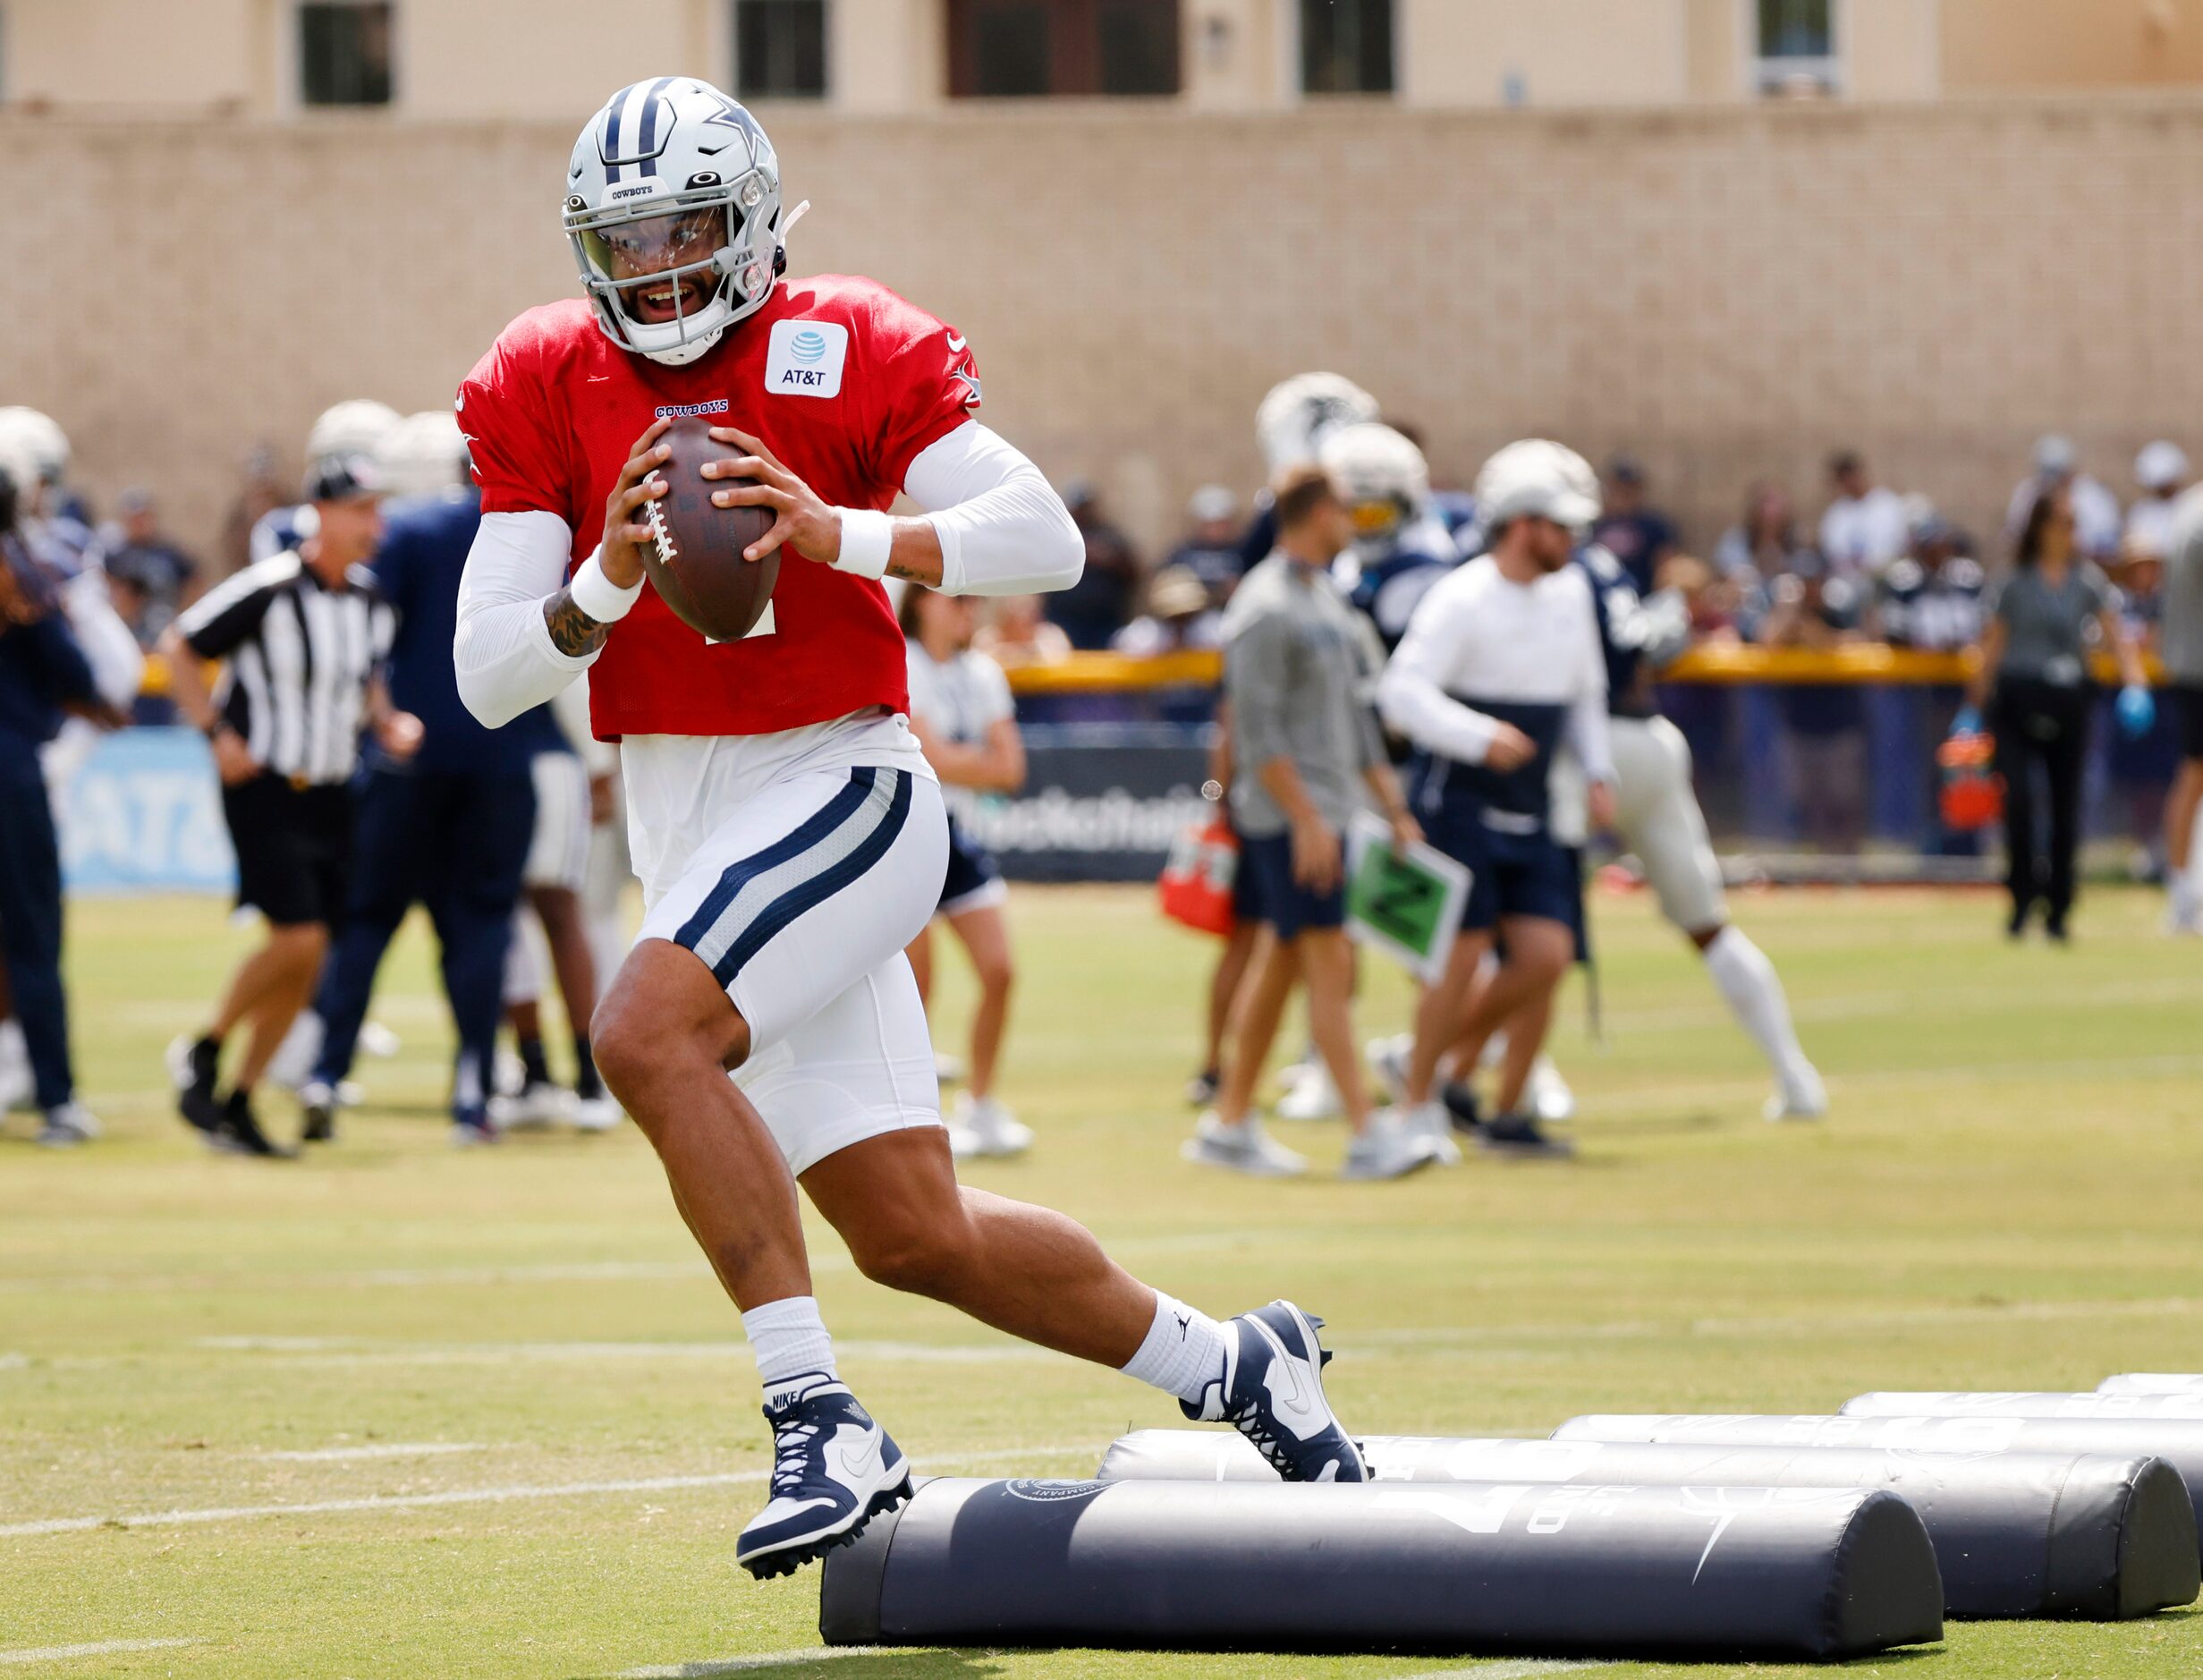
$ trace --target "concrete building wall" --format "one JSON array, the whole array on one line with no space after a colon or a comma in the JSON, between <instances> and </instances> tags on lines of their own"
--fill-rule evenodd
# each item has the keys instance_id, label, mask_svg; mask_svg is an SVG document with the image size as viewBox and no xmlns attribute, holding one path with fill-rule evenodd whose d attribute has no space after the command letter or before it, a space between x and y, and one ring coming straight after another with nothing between
<instances>
[{"instance_id":1,"label":"concrete building wall","mask_svg":"<svg viewBox=\"0 0 2203 1680\"><path fill-rule=\"evenodd\" d=\"M1313 366L1346 372L1424 429L1440 481L1462 482L1496 444L1531 432L1644 456L1694 543L1709 543L1755 476L1782 479L1817 507L1821 458L1838 443L1867 448L1889 482L1929 491L1988 530L2037 431L2068 428L2117 485L2138 444L2162 432L2202 447L2203 320L2190 295L2203 254L2203 100L2183 98L1877 107L1748 106L1665 114L1369 114L1360 105L1170 122L1094 106L861 121L790 109L774 125L791 193L817 204L795 237L795 269L871 272L959 326L979 354L990 418L1055 473L1097 476L1144 540L1161 541L1195 484L1256 482L1250 412L1272 381ZM310 417L334 399L370 394L408 410L440 403L510 316L575 287L555 209L568 124L405 124L333 115L308 123L200 121L154 126L0 117L0 194L41 204L44 250L102 252L98 306L83 307L66 268L21 262L1 268L0 399L49 409L76 438L83 479L105 498L133 480L154 484L195 542L210 539L250 445L267 439L291 466ZM117 251L144 284L117 287Z\"/></svg>"},{"instance_id":2,"label":"concrete building wall","mask_svg":"<svg viewBox=\"0 0 2203 1680\"><path fill-rule=\"evenodd\" d=\"M1954 94L2056 89L2158 88L2203 82L2203 0L1941 0L1940 47L1945 88Z\"/></svg>"}]
</instances>

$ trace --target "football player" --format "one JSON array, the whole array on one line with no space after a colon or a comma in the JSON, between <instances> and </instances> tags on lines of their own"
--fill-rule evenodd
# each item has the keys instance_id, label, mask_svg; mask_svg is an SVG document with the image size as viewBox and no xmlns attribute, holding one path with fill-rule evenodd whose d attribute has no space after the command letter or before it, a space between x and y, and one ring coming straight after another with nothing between
<instances>
[{"instance_id":1,"label":"football player","mask_svg":"<svg viewBox=\"0 0 2203 1680\"><path fill-rule=\"evenodd\" d=\"M1589 544L1575 558L1590 587L1606 666L1610 747L1617 784L1615 827L1641 864L1665 917L1693 945L1729 1008L1769 1063L1776 1085L1764 1109L1769 1120L1813 1119L1825 1115L1827 1099L1822 1079L1801 1048L1779 975L1761 949L1727 919L1721 872L1692 785L1690 750L1680 729L1658 712L1652 674L1684 651L1690 638L1689 609L1679 593L1667 590L1642 598L1622 564L1603 546ZM1572 482L1596 496L1598 479L1583 457L1566 450Z\"/></svg>"},{"instance_id":2,"label":"football player","mask_svg":"<svg viewBox=\"0 0 2203 1680\"><path fill-rule=\"evenodd\" d=\"M799 1183L871 1279L950 1302L1002 1331L1112 1366L1180 1397L1188 1416L1235 1422L1287 1479L1362 1480L1363 1460L1323 1400L1316 1321L1284 1302L1221 1323L1134 1280L1067 1218L956 1184L925 1019L903 948L935 913L948 861L941 791L907 723L905 647L881 581L891 576L957 594L1025 594L1072 582L1083 547L1063 504L1033 463L975 419L981 383L965 336L869 279L784 276L786 231L776 156L750 113L708 83L670 75L623 88L581 130L562 191L584 296L528 310L502 333L458 393L486 512L467 576L454 648L462 695L492 725L544 701L587 667L595 734L619 739L644 925L596 1014L594 1047L604 1079L660 1154L678 1208L744 1317L776 1443L769 1500L737 1541L736 1560L762 1577L819 1557L909 1494L906 1458L840 1379L813 1291L794 1193ZM768 508L775 521L746 557L782 556L770 610L742 640L708 642L646 587L642 558L674 416L706 416L726 455L704 468L716 505ZM898 519L886 511L899 490L929 513Z\"/></svg>"},{"instance_id":3,"label":"football player","mask_svg":"<svg viewBox=\"0 0 2203 1680\"><path fill-rule=\"evenodd\" d=\"M1411 612L1432 585L1459 563L1462 556L1453 537L1430 509L1429 471L1420 448L1403 434L1379 421L1344 425L1326 432L1318 445L1319 462L1332 473L1347 497L1355 529L1354 544L1337 569L1351 602L1372 624L1387 653L1398 646Z\"/></svg>"}]
</instances>

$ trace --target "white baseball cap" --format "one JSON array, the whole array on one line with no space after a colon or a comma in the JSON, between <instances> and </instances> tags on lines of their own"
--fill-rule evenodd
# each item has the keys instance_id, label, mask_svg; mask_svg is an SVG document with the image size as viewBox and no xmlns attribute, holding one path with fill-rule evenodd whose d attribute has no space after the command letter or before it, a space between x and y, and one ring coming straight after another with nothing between
<instances>
[{"instance_id":1,"label":"white baseball cap","mask_svg":"<svg viewBox=\"0 0 2203 1680\"><path fill-rule=\"evenodd\" d=\"M2133 475L2138 484L2151 490L2175 488L2190 478L2190 463L2185 454L2175 443L2159 438L2145 445L2137 455Z\"/></svg>"}]
</instances>

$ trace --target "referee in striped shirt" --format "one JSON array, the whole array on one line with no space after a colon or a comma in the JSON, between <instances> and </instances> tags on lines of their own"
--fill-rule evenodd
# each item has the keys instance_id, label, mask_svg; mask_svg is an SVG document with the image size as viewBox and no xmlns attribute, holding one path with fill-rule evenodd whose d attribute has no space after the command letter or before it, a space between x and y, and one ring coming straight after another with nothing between
<instances>
[{"instance_id":1,"label":"referee in striped shirt","mask_svg":"<svg viewBox=\"0 0 2203 1680\"><path fill-rule=\"evenodd\" d=\"M262 1155L282 1154L266 1137L252 1109L252 1092L298 1013L311 997L345 896L354 818L351 789L362 728L372 728L382 749L396 760L411 757L422 736L419 721L392 708L381 673L394 635L395 615L366 567L381 537L379 472L366 455L328 455L312 464L304 488L317 522L298 547L252 565L208 593L173 623L162 640L180 712L209 737L238 865L240 904L258 908L268 922L268 941L237 970L214 1018L191 1047L179 1075L181 1112L215 1147ZM225 1098L218 1092L223 1041L242 1025L248 1040ZM222 677L210 692L200 662L225 660Z\"/></svg>"}]
</instances>

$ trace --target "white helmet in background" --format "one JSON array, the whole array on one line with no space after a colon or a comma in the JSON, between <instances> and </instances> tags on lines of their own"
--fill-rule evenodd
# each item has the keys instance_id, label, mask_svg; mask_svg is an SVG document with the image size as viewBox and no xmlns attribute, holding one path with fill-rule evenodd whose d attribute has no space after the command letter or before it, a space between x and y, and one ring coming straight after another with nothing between
<instances>
[{"instance_id":1,"label":"white helmet in background","mask_svg":"<svg viewBox=\"0 0 2203 1680\"><path fill-rule=\"evenodd\" d=\"M402 419L390 433L379 459L388 493L400 496L426 496L459 487L465 482L469 459L465 442L453 412L446 407L420 412Z\"/></svg>"},{"instance_id":2,"label":"white helmet in background","mask_svg":"<svg viewBox=\"0 0 2203 1680\"><path fill-rule=\"evenodd\" d=\"M334 404L318 416L309 431L304 454L309 462L333 455L366 455L378 461L402 419L392 407L372 399L349 399Z\"/></svg>"},{"instance_id":3,"label":"white helmet in background","mask_svg":"<svg viewBox=\"0 0 2203 1680\"><path fill-rule=\"evenodd\" d=\"M1602 510L1596 474L1579 454L1549 439L1524 439L1508 445L1487 460L1478 474L1473 495L1487 534L1493 535L1515 518L1527 515L1544 518L1578 533L1586 532Z\"/></svg>"},{"instance_id":4,"label":"white helmet in background","mask_svg":"<svg viewBox=\"0 0 2203 1680\"><path fill-rule=\"evenodd\" d=\"M0 436L12 454L29 465L39 484L55 485L64 480L72 457L70 440L56 421L42 412L24 406L0 407ZM19 493L27 494L31 487L19 487Z\"/></svg>"},{"instance_id":5,"label":"white helmet in background","mask_svg":"<svg viewBox=\"0 0 2203 1680\"><path fill-rule=\"evenodd\" d=\"M760 126L743 106L708 83L689 77L659 77L624 87L584 126L570 155L563 220L598 326L621 348L671 366L689 362L707 352L731 326L763 306L785 265L780 177L775 155Z\"/></svg>"},{"instance_id":6,"label":"white helmet in background","mask_svg":"<svg viewBox=\"0 0 2203 1680\"><path fill-rule=\"evenodd\" d=\"M2179 445L2168 440L2159 439L2146 445L2138 454L2134 469L2135 480L2144 488L2154 490L2172 490L2183 485L2190 475L2190 462Z\"/></svg>"},{"instance_id":7,"label":"white helmet in background","mask_svg":"<svg viewBox=\"0 0 2203 1680\"><path fill-rule=\"evenodd\" d=\"M1372 420L1353 422L1328 429L1320 439L1318 460L1339 485L1352 514L1358 540L1385 539L1418 515L1428 498L1429 477L1425 456L1413 441L1389 426Z\"/></svg>"},{"instance_id":8,"label":"white helmet in background","mask_svg":"<svg viewBox=\"0 0 2203 1680\"><path fill-rule=\"evenodd\" d=\"M1299 374L1274 386L1258 405L1256 419L1257 440L1272 479L1290 469L1316 461L1325 435L1340 425L1377 420L1380 408L1373 396L1343 377L1324 371Z\"/></svg>"}]
</instances>

